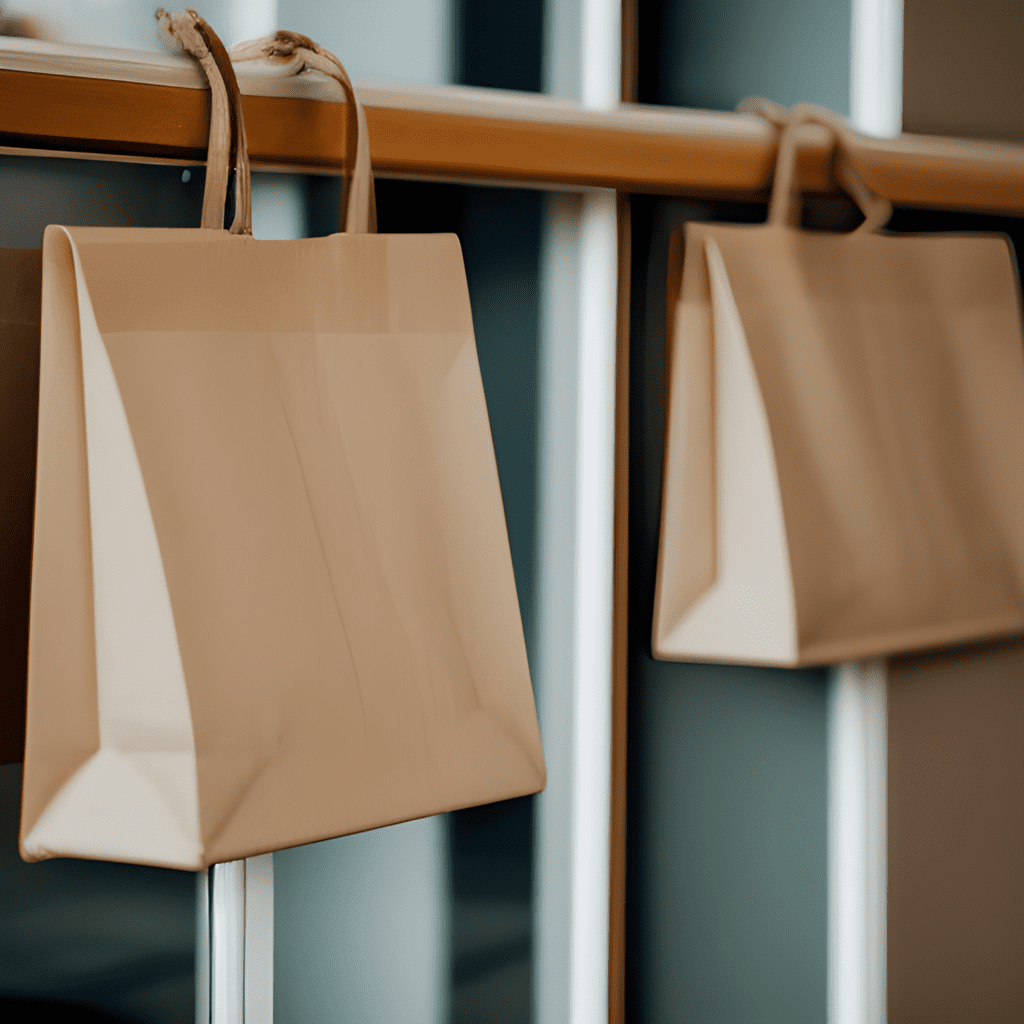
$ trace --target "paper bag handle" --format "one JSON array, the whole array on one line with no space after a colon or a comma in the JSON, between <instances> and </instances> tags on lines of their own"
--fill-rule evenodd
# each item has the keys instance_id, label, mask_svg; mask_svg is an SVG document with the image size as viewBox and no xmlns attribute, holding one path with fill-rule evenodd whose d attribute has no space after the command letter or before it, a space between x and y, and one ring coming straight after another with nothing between
<instances>
[{"instance_id":1,"label":"paper bag handle","mask_svg":"<svg viewBox=\"0 0 1024 1024\"><path fill-rule=\"evenodd\" d=\"M781 129L773 187L767 223L778 226L799 226L800 196L796 168L796 130L800 125L810 123L821 125L831 131L837 147L835 169L838 182L857 204L866 219L856 228L856 232L873 232L882 228L892 216L892 204L869 188L857 172L851 157L853 132L845 119L828 109L814 104L802 103L789 108L762 98L752 98L743 101L738 108L743 112L757 114Z\"/></svg>"},{"instance_id":2,"label":"paper bag handle","mask_svg":"<svg viewBox=\"0 0 1024 1024\"><path fill-rule=\"evenodd\" d=\"M348 75L337 57L308 37L291 31L280 30L271 36L237 44L230 51L231 60L238 63L263 59L284 74L299 74L309 69L319 71L337 80L345 93L348 109L347 141L355 138L354 154L351 146L347 144L347 164L344 176L339 231L350 233L372 233L376 231L375 198L365 111L358 99Z\"/></svg>"},{"instance_id":3,"label":"paper bag handle","mask_svg":"<svg viewBox=\"0 0 1024 1024\"><path fill-rule=\"evenodd\" d=\"M226 48L204 19L191 9L169 12L157 9L156 17L162 28L199 62L205 74L211 90L211 110L206 179L201 224L203 228L223 229L226 200L230 171L234 171L235 210L230 232L234 234L251 234L251 197L250 174L240 89Z\"/></svg>"}]
</instances>

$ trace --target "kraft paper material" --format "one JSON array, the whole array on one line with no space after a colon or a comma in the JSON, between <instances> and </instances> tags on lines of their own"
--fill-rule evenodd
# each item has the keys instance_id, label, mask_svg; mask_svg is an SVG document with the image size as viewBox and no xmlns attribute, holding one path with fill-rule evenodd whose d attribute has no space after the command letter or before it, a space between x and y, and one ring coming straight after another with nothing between
<instances>
[{"instance_id":1,"label":"kraft paper material","mask_svg":"<svg viewBox=\"0 0 1024 1024\"><path fill-rule=\"evenodd\" d=\"M212 86L210 160L201 230L48 227L44 236L37 474L21 849L26 860L72 855L190 869L541 790L545 771L459 240L453 235L376 235L366 116L338 59L306 37L284 32L244 46L243 59L265 59L296 75L310 68L337 77L352 107L356 151L339 235L296 241L253 240L241 98L227 51L195 11L160 16L170 32L198 59ZM235 210L230 232L222 229L229 165L234 168Z\"/></svg>"},{"instance_id":2,"label":"kraft paper material","mask_svg":"<svg viewBox=\"0 0 1024 1024\"><path fill-rule=\"evenodd\" d=\"M1024 631L1024 473L1024 364L1018 287L1012 253L1002 237L902 237L860 233L839 237L778 226L687 225L674 239L677 278L670 282L672 367L654 645L657 658L807 665L869 657Z\"/></svg>"},{"instance_id":3,"label":"kraft paper material","mask_svg":"<svg viewBox=\"0 0 1024 1024\"><path fill-rule=\"evenodd\" d=\"M50 228L45 234L39 460L22 850L27 858L76 855L190 868L535 791L544 785L544 767L460 249L455 236L340 235L303 241L268 242L212 230Z\"/></svg>"},{"instance_id":4,"label":"kraft paper material","mask_svg":"<svg viewBox=\"0 0 1024 1024\"><path fill-rule=\"evenodd\" d=\"M849 155L849 127L834 113L808 104L786 109L756 98L743 104L783 128L768 223L760 226L688 224L673 236L668 264L669 408L653 640L655 658L784 665L826 664L1024 632L1024 359L1019 288L1012 250L1004 237L898 236L879 232L892 210L861 181ZM846 236L799 230L795 129L808 121L826 126L837 140L836 175L866 216L862 226Z\"/></svg>"}]
</instances>

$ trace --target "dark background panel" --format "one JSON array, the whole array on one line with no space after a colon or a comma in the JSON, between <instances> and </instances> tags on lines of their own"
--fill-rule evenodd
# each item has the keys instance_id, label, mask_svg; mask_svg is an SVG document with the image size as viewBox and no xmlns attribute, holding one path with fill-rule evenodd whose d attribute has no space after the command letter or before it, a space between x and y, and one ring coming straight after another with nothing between
<instances>
[{"instance_id":1,"label":"dark background panel","mask_svg":"<svg viewBox=\"0 0 1024 1024\"><path fill-rule=\"evenodd\" d=\"M751 95L765 96L787 106L800 101L818 102L845 115L850 107L848 78L851 0L713 0L638 0L639 56L639 102L732 111L740 100Z\"/></svg>"},{"instance_id":2,"label":"dark background panel","mask_svg":"<svg viewBox=\"0 0 1024 1024\"><path fill-rule=\"evenodd\" d=\"M544 0L507 0L503 3L492 0L454 0L457 34L455 79L459 84L484 87L539 92L542 88Z\"/></svg>"},{"instance_id":3,"label":"dark background panel","mask_svg":"<svg viewBox=\"0 0 1024 1024\"><path fill-rule=\"evenodd\" d=\"M195 875L185 871L63 858L28 865L20 859L17 843L21 792L21 764L0 766L0 1019L13 1020L48 1001L57 1001L62 1014L39 1013L35 1020L120 1020L137 1024L191 1024L195 1018Z\"/></svg>"}]
</instances>

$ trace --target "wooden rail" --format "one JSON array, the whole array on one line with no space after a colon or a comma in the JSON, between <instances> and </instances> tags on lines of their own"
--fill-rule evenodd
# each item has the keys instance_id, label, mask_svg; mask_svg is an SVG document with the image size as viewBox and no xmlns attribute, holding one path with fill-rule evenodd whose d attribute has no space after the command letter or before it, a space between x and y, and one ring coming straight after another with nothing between
<instances>
[{"instance_id":1,"label":"wooden rail","mask_svg":"<svg viewBox=\"0 0 1024 1024\"><path fill-rule=\"evenodd\" d=\"M367 109L373 166L378 174L561 187L608 187L630 192L749 197L764 191L772 173L776 132L753 116L626 105L609 112L588 111L572 103L544 96L454 87L409 89L363 86L359 91ZM182 59L124 51L5 40L0 43L0 146L48 153L183 162L203 159L208 101L198 70ZM866 183L894 202L1024 213L1024 146L905 135L895 140L859 139L855 158ZM344 109L333 83L312 74L295 79L241 77L251 158L256 167L334 174L345 162ZM830 190L830 142L823 131L809 126L800 153L800 176L806 189Z\"/></svg>"}]
</instances>

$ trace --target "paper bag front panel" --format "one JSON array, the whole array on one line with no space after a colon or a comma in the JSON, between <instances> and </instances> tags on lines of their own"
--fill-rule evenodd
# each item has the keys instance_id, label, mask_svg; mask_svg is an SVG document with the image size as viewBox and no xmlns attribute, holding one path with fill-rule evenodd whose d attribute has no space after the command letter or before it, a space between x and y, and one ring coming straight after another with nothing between
<instances>
[{"instance_id":1,"label":"paper bag front panel","mask_svg":"<svg viewBox=\"0 0 1024 1024\"><path fill-rule=\"evenodd\" d=\"M700 233L720 251L728 300L735 304L767 417L782 506L796 612L797 658L773 663L826 663L1016 632L1024 628L1024 485L1015 456L1024 441L1024 381L1019 302L1012 259L1004 239L822 235L785 229L703 225ZM720 660L735 660L735 639L719 651ZM666 656L686 658L694 653L677 648ZM726 457L719 440L716 459Z\"/></svg>"},{"instance_id":2,"label":"paper bag front panel","mask_svg":"<svg viewBox=\"0 0 1024 1024\"><path fill-rule=\"evenodd\" d=\"M823 663L1020 632L1024 625L1024 482L1017 453L1024 450L1024 348L1014 267L1005 238L834 236L782 229L754 231L715 229L769 414L784 504L796 600L801 661Z\"/></svg>"},{"instance_id":3,"label":"paper bag front panel","mask_svg":"<svg viewBox=\"0 0 1024 1024\"><path fill-rule=\"evenodd\" d=\"M346 236L295 243L262 243L210 233L193 245L148 231L130 250L98 233L75 232L84 272L141 466L169 592L194 729L203 861L224 860L535 790L543 784L542 760L460 254L454 238Z\"/></svg>"}]
</instances>

